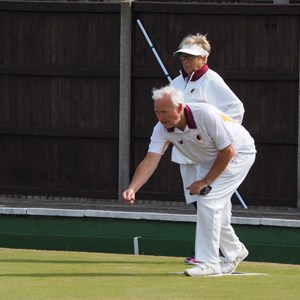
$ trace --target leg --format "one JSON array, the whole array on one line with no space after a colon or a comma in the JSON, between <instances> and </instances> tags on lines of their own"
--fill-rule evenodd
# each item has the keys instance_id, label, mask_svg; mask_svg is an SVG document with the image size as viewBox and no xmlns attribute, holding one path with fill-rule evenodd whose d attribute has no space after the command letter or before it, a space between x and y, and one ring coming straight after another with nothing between
<instances>
[{"instance_id":1,"label":"leg","mask_svg":"<svg viewBox=\"0 0 300 300\"><path fill-rule=\"evenodd\" d=\"M231 201L228 201L227 205L225 206L224 211L222 217L221 236L220 239L220 247L223 254L227 259L232 260L235 258L242 248L242 245L235 233L233 228L230 222L231 222Z\"/></svg>"},{"instance_id":2,"label":"leg","mask_svg":"<svg viewBox=\"0 0 300 300\"><path fill-rule=\"evenodd\" d=\"M222 220L221 233L220 244L220 248L224 256L230 261L234 260L240 253L244 246L239 240L235 233L233 228L231 225L231 203L229 200L223 212ZM249 155L242 159L238 158L234 161L229 164L229 166L222 176L225 183L226 183L227 187L231 187L231 189L227 188L229 193L233 194L233 193L243 181L248 173L250 168L254 161L255 155L251 156Z\"/></svg>"},{"instance_id":3,"label":"leg","mask_svg":"<svg viewBox=\"0 0 300 300\"><path fill-rule=\"evenodd\" d=\"M190 185L192 183L200 178L201 178L206 175L207 170L202 168L198 165L192 164L180 164L180 169L182 180L184 193L187 204L188 204L192 203L195 208L196 212L197 210L197 202L198 196L194 195L190 195L188 190L186 190L186 187ZM187 264L194 265L200 262L195 259L195 251L192 251L191 255L183 260Z\"/></svg>"},{"instance_id":4,"label":"leg","mask_svg":"<svg viewBox=\"0 0 300 300\"><path fill-rule=\"evenodd\" d=\"M237 237L230 223L231 215L231 205L230 200L232 195L246 176L255 159L255 155L249 155L242 158L238 157L231 161L226 169L212 184L212 192L206 196L199 196L197 204L198 208L197 213L196 238L195 247L196 259L203 262L197 267L185 271L185 275L196 276L201 276L210 272L216 272L211 274L218 274L218 269L217 265L220 260L218 254L219 247L229 260L219 266L223 273L232 273L238 265L248 254L247 250Z\"/></svg>"},{"instance_id":5,"label":"leg","mask_svg":"<svg viewBox=\"0 0 300 300\"><path fill-rule=\"evenodd\" d=\"M199 200L197 203L197 221L196 226L195 249L195 256L196 260L207 263L213 263L211 264L219 263L219 252L220 236L222 220L222 200L210 198L206 200L205 196L199 196Z\"/></svg>"},{"instance_id":6,"label":"leg","mask_svg":"<svg viewBox=\"0 0 300 300\"><path fill-rule=\"evenodd\" d=\"M219 254L220 235L222 219L222 203L224 207L224 200L216 198L210 195L210 197L206 196L198 196L199 198L197 205L197 218L196 231L195 246L196 260L201 261L196 267L184 271L185 275L190 276L198 276L221 275L221 270Z\"/></svg>"}]
</instances>

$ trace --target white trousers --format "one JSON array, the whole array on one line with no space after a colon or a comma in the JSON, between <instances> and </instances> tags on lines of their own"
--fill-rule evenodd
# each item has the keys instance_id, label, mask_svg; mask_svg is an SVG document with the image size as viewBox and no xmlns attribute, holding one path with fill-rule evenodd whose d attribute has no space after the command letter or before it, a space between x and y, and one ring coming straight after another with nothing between
<instances>
[{"instance_id":1,"label":"white trousers","mask_svg":"<svg viewBox=\"0 0 300 300\"><path fill-rule=\"evenodd\" d=\"M220 248L224 256L230 260L234 260L241 249L242 245L234 231L231 225L231 197L241 183L242 183L254 162L255 158L255 154L249 154L241 156L235 156L220 176L211 184L212 190L207 196L192 196L193 200L196 198L197 204L197 218L195 244L195 258L199 261L209 263L219 263L219 250ZM186 165L184 173L188 173L188 168L192 167L192 171L188 176L183 179L184 184L188 184L184 188L197 180L201 180L205 175L208 170L206 170L197 165ZM191 174L194 176L202 176L192 178ZM192 180L189 184L186 180ZM195 166L198 170L195 172Z\"/></svg>"}]
</instances>

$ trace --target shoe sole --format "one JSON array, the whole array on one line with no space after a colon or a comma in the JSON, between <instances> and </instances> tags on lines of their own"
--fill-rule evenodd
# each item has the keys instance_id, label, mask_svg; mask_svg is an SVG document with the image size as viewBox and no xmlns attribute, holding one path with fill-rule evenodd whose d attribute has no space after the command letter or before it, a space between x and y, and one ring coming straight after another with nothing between
<instances>
[{"instance_id":1,"label":"shoe sole","mask_svg":"<svg viewBox=\"0 0 300 300\"><path fill-rule=\"evenodd\" d=\"M191 277L216 277L223 276L223 274L221 273L214 274L200 275L192 275L185 271L184 272L183 271L184 275Z\"/></svg>"}]
</instances>

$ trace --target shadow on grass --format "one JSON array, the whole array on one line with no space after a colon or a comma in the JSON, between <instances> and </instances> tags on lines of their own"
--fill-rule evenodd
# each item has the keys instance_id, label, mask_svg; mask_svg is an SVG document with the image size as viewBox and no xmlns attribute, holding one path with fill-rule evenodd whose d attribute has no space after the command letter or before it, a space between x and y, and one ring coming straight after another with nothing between
<instances>
[{"instance_id":1,"label":"shadow on grass","mask_svg":"<svg viewBox=\"0 0 300 300\"><path fill-rule=\"evenodd\" d=\"M3 277L23 277L42 278L63 277L68 277L72 278L77 277L167 277L174 276L173 274L167 273L28 273L20 274L0 274L0 278Z\"/></svg>"},{"instance_id":2,"label":"shadow on grass","mask_svg":"<svg viewBox=\"0 0 300 300\"><path fill-rule=\"evenodd\" d=\"M40 263L45 264L43 263L58 264L164 264L167 262L161 262L141 261L129 261L131 260L125 261L119 261L117 260L113 261L109 260L105 261L105 260L101 261L95 260L50 260L27 259L0 259L0 263Z\"/></svg>"}]
</instances>

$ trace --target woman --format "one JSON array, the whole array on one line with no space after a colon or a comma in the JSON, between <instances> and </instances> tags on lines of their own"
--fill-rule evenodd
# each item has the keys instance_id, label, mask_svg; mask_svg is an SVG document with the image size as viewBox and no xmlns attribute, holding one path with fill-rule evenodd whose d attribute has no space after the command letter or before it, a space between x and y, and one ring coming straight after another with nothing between
<instances>
[{"instance_id":1,"label":"woman","mask_svg":"<svg viewBox=\"0 0 300 300\"><path fill-rule=\"evenodd\" d=\"M180 71L180 75L173 80L170 85L175 87L183 91L185 102L189 103L204 102L213 105L241 125L244 113L244 107L242 103L224 81L221 76L209 68L207 63L209 55L211 51L211 46L205 35L197 34L184 37L179 46L179 49L173 55L181 59L183 69ZM197 196L190 195L186 187L199 178L201 178L201 168L183 155L173 146L172 155L172 161L176 163L180 164L180 170L183 183L185 198L188 204L192 203L197 209ZM186 264L198 264L199 262L195 260L194 255L185 259Z\"/></svg>"}]
</instances>

